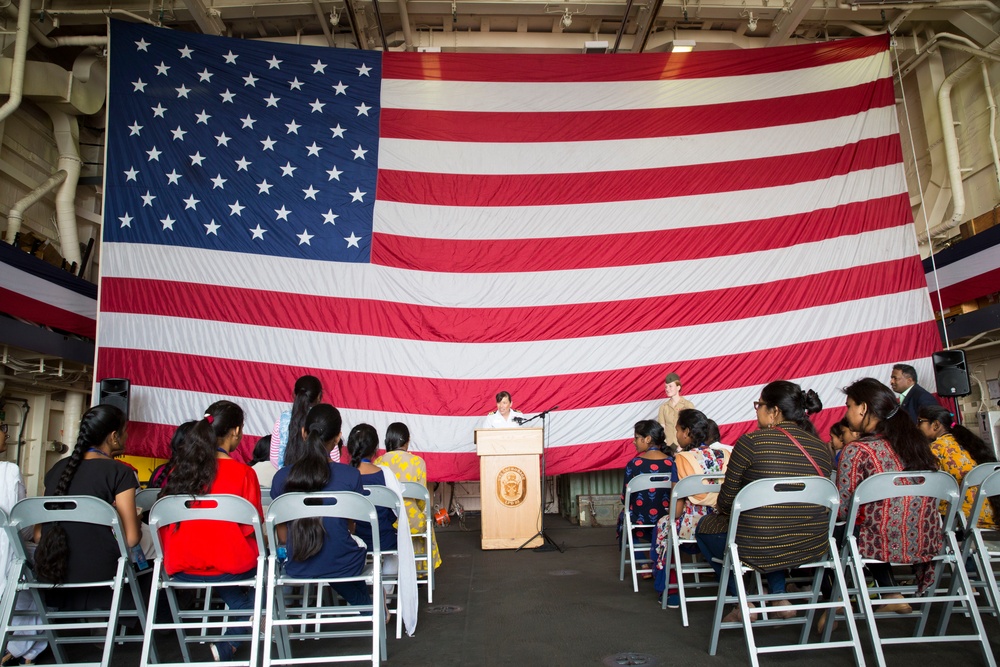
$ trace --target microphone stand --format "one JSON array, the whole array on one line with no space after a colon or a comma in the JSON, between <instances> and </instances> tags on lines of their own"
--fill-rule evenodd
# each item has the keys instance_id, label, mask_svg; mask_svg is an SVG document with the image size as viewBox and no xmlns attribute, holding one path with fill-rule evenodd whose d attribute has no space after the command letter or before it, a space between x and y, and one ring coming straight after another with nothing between
<instances>
[{"instance_id":1,"label":"microphone stand","mask_svg":"<svg viewBox=\"0 0 1000 667\"><path fill-rule=\"evenodd\" d=\"M543 426L543 450L541 456L540 479L540 509L539 530L514 551L518 552L538 537L542 537L543 543L532 550L539 552L557 550L562 554L565 550L547 535L544 528L545 500L546 493L545 458L549 433L546 418L552 411L557 410L559 406L555 406L530 418L519 418L519 424L523 425L541 417Z\"/></svg>"}]
</instances>

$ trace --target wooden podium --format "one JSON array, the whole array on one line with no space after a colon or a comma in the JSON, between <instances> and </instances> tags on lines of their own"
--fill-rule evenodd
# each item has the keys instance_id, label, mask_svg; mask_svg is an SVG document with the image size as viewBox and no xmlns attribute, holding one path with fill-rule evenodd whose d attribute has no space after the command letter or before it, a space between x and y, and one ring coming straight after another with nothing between
<instances>
[{"instance_id":1,"label":"wooden podium","mask_svg":"<svg viewBox=\"0 0 1000 667\"><path fill-rule=\"evenodd\" d=\"M514 428L510 429L476 429L475 442L480 461L481 513L482 532L481 537L482 549L516 549L521 546L532 548L542 545L544 541L541 535L531 539L539 530L541 499L539 458L543 451L543 428Z\"/></svg>"}]
</instances>

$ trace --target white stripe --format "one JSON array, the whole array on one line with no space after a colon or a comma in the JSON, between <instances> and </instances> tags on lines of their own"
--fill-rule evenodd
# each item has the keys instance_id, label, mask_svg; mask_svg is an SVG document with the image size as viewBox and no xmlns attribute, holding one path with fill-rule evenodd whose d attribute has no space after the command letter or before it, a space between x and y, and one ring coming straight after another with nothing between
<instances>
[{"instance_id":1,"label":"white stripe","mask_svg":"<svg viewBox=\"0 0 1000 667\"><path fill-rule=\"evenodd\" d=\"M375 205L374 228L376 232L418 238L459 240L561 238L606 235L609 230L609 220L614 220L614 234L621 234L710 226L804 214L838 206L892 196L907 192L902 163L872 169L861 170L820 180L744 191L737 194L727 192L649 200L570 205L523 207L476 207L434 206L377 200Z\"/></svg>"},{"instance_id":2,"label":"white stripe","mask_svg":"<svg viewBox=\"0 0 1000 667\"><path fill-rule=\"evenodd\" d=\"M483 143L435 141L382 138L379 143L379 169L447 174L508 175L587 173L635 170L639 164L645 170L797 155L896 134L896 110L890 106L848 116L812 122L718 133L619 140L548 143Z\"/></svg>"},{"instance_id":3,"label":"white stripe","mask_svg":"<svg viewBox=\"0 0 1000 667\"><path fill-rule=\"evenodd\" d=\"M326 370L462 380L502 377L539 377L588 373L734 355L858 333L905 326L932 319L926 288L912 291L739 320L589 338L505 343L456 344L425 341L311 332L179 318L111 313L103 314L100 346L199 355L212 358L269 363Z\"/></svg>"},{"instance_id":4,"label":"white stripe","mask_svg":"<svg viewBox=\"0 0 1000 667\"><path fill-rule=\"evenodd\" d=\"M268 435L278 414L288 408L288 403L133 385L130 409L132 421L173 425L201 417L206 407L216 400L227 398L236 402L246 411L245 433L257 436ZM655 419L658 407L663 399L658 400L553 412L548 420L549 446L556 447L621 440L626 452L634 423L642 419ZM381 436L390 422L403 421L411 431L412 451L451 453L474 452L473 431L481 425L484 416L444 416L351 409L340 409L344 420L343 433L347 434L354 425L365 422L373 425ZM690 394L686 396L700 410L721 425L754 420L752 402L758 399L763 385L754 385L722 391ZM881 365L853 368L802 378L786 378L818 393L826 409L844 405L843 387L862 377L872 377L887 382L892 363ZM931 373L930 360L922 359L893 361L913 364L921 377ZM485 409L491 401L493 397L483 397ZM531 397L518 397L521 405Z\"/></svg>"},{"instance_id":5,"label":"white stripe","mask_svg":"<svg viewBox=\"0 0 1000 667\"><path fill-rule=\"evenodd\" d=\"M810 68L766 73L722 77L644 81L510 83L501 81L485 82L382 79L381 104L383 108L488 112L553 112L672 108L733 103L836 90L870 82L888 75L888 51L864 58Z\"/></svg>"},{"instance_id":6,"label":"white stripe","mask_svg":"<svg viewBox=\"0 0 1000 667\"><path fill-rule=\"evenodd\" d=\"M933 273L926 274L929 289L933 291L937 289L938 284L943 289L988 272L1000 269L1000 245L995 245L961 260L937 269L937 283L935 282Z\"/></svg>"},{"instance_id":7,"label":"white stripe","mask_svg":"<svg viewBox=\"0 0 1000 667\"><path fill-rule=\"evenodd\" d=\"M540 273L466 274L457 279L454 275L401 270L377 266L313 261L144 244L104 243L104 277L127 277L175 281L302 294L459 308L474 304L479 308L520 307L605 302L699 292L763 283L911 257L917 253L912 224L857 235L834 238L796 246L744 254L659 264Z\"/></svg>"},{"instance_id":8,"label":"white stripe","mask_svg":"<svg viewBox=\"0 0 1000 667\"><path fill-rule=\"evenodd\" d=\"M93 320L96 318L97 300L88 297L10 265L0 262L0 285L8 289L47 305Z\"/></svg>"}]
</instances>

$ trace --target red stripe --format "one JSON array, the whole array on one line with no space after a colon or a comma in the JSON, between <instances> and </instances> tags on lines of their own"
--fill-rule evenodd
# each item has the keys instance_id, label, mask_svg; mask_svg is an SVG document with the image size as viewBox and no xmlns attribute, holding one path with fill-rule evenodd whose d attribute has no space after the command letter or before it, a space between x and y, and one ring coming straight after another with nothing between
<instances>
[{"instance_id":1,"label":"red stripe","mask_svg":"<svg viewBox=\"0 0 1000 667\"><path fill-rule=\"evenodd\" d=\"M375 264L411 270L447 273L510 273L573 270L674 262L763 251L894 227L911 222L911 210L907 193L781 217L700 227L560 238L478 240L417 238L376 232L373 236L371 261Z\"/></svg>"},{"instance_id":2,"label":"red stripe","mask_svg":"<svg viewBox=\"0 0 1000 667\"><path fill-rule=\"evenodd\" d=\"M1000 290L1000 267L941 289L941 297L944 309L949 309L957 305L990 295ZM936 310L940 308L937 292L931 291L931 306ZM930 290L934 288L933 274L926 274L926 280Z\"/></svg>"},{"instance_id":3,"label":"red stripe","mask_svg":"<svg viewBox=\"0 0 1000 667\"><path fill-rule=\"evenodd\" d=\"M281 401L288 401L288 389L301 374L313 373L323 381L325 399L341 408L385 411L391 413L451 416L472 416L482 414L490 407L482 398L494 395L498 385L529 401L518 405L523 411L534 412L559 404L563 410L591 408L605 397L613 397L616 404L654 400L660 396L660 383L651 381L671 371L694 380L684 386L688 394L728 390L735 386L762 385L779 377L801 377L837 371L845 366L865 366L896 363L898 359L926 357L941 346L935 322L931 321L919 324L750 352L675 363L560 376L463 380L415 377L336 370L325 370L161 352L102 347L98 352L97 377L130 377L133 386L160 387L219 395Z\"/></svg>"},{"instance_id":4,"label":"red stripe","mask_svg":"<svg viewBox=\"0 0 1000 667\"><path fill-rule=\"evenodd\" d=\"M849 88L795 96L721 104L668 108L534 113L526 112L469 112L383 108L380 113L380 135L384 138L464 142L574 142L585 136L587 141L601 141L659 137L685 136L799 124L855 115L870 110L894 105L894 91L891 79L882 79Z\"/></svg>"},{"instance_id":5,"label":"red stripe","mask_svg":"<svg viewBox=\"0 0 1000 667\"><path fill-rule=\"evenodd\" d=\"M501 309L481 308L444 308L358 299L296 296L297 309L286 308L289 294L260 290L131 279L105 278L102 284L103 311L224 321L231 323L310 331L455 343L493 343L538 340L561 340L660 329L668 322L673 328L762 316L839 302L848 295L851 300L922 288L925 283L919 258L915 257L767 283L686 294L611 302ZM703 305L715 303L726 307L707 308ZM204 303L218 305L206 311ZM769 299L757 297L767 292Z\"/></svg>"},{"instance_id":6,"label":"red stripe","mask_svg":"<svg viewBox=\"0 0 1000 667\"><path fill-rule=\"evenodd\" d=\"M890 136L864 140L850 145L791 155L697 165L590 173L494 175L474 174L447 174L390 170L379 170L377 187L379 200L445 206L498 207L562 205L620 201L632 201L750 190L821 180L859 170L877 168L900 163L902 156L898 133Z\"/></svg>"},{"instance_id":7,"label":"red stripe","mask_svg":"<svg viewBox=\"0 0 1000 667\"><path fill-rule=\"evenodd\" d=\"M382 56L382 79L502 82L539 82L653 81L657 80L724 77L792 71L866 58L888 51L888 36L879 36L779 48L700 52L696 54L532 54L474 54L385 52Z\"/></svg>"},{"instance_id":8,"label":"red stripe","mask_svg":"<svg viewBox=\"0 0 1000 667\"><path fill-rule=\"evenodd\" d=\"M86 317L70 311L64 310L43 302L36 300L14 291L0 287L0 311L38 324L87 337L93 339L96 335L96 319Z\"/></svg>"}]
</instances>

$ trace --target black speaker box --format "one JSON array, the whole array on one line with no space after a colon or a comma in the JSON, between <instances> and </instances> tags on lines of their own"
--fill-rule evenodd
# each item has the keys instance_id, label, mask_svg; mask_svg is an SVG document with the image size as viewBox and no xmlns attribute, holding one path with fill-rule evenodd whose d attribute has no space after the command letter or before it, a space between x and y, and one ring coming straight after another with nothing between
<instances>
[{"instance_id":1,"label":"black speaker box","mask_svg":"<svg viewBox=\"0 0 1000 667\"><path fill-rule=\"evenodd\" d=\"M128 379L120 378L107 378L101 380L99 386L99 404L105 404L112 405L121 409L128 419L129 413L129 404L130 382Z\"/></svg>"},{"instance_id":2,"label":"black speaker box","mask_svg":"<svg viewBox=\"0 0 1000 667\"><path fill-rule=\"evenodd\" d=\"M964 350L942 350L932 355L937 391L938 395L944 397L954 397L965 396L971 393L970 384Z\"/></svg>"}]
</instances>

